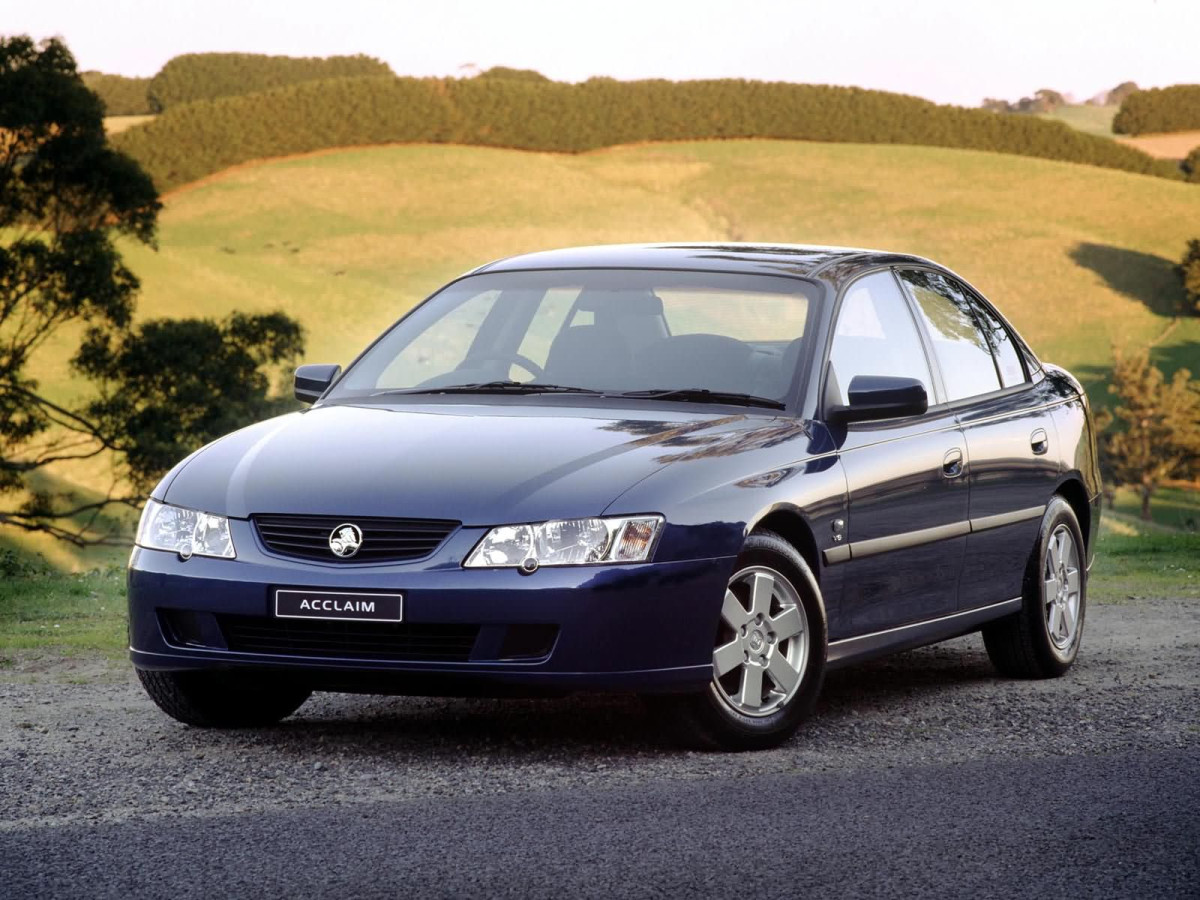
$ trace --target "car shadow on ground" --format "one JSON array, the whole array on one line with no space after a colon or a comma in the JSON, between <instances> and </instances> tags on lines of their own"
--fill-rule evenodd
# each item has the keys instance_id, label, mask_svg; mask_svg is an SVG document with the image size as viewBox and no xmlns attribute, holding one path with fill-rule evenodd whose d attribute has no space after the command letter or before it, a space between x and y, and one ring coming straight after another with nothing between
<instances>
[{"instance_id":1,"label":"car shadow on ground","mask_svg":"<svg viewBox=\"0 0 1200 900\"><path fill-rule=\"evenodd\" d=\"M654 758L679 754L680 748L671 742L653 706L632 695L581 694L552 699L505 699L397 697L319 693L294 716L272 729L227 732L185 729L176 734L190 746L252 743L285 757L311 758L351 751L357 756L419 755L426 758L453 757L464 762L508 758L517 761L528 752L560 752L569 759L610 756ZM981 648L957 642L904 653L829 674L813 722L827 732L846 720L886 711L898 699L936 702L938 697L1000 679ZM803 743L803 729L794 740Z\"/></svg>"},{"instance_id":2,"label":"car shadow on ground","mask_svg":"<svg viewBox=\"0 0 1200 900\"><path fill-rule=\"evenodd\" d=\"M924 699L932 704L941 696L981 684L990 684L1003 680L989 660L977 638L973 647L956 641L953 645L936 645L898 654L828 673L814 717L824 726L835 724L845 717L855 717L880 710L899 700Z\"/></svg>"},{"instance_id":3,"label":"car shadow on ground","mask_svg":"<svg viewBox=\"0 0 1200 900\"><path fill-rule=\"evenodd\" d=\"M382 697L333 694L319 695L292 718L273 729L259 732L262 740L283 749L306 754L316 740L370 754L416 753L424 757L455 757L465 761L519 756L531 750L558 750L571 755L587 755L590 750L602 755L655 756L675 751L663 741L647 708L637 696L588 694L549 699L517 699Z\"/></svg>"}]
</instances>

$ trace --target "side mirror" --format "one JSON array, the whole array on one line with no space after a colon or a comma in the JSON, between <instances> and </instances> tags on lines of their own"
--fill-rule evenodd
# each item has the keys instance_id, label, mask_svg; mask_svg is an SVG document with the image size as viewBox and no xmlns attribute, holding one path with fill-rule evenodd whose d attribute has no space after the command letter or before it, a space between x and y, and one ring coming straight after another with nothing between
<instances>
[{"instance_id":1,"label":"side mirror","mask_svg":"<svg viewBox=\"0 0 1200 900\"><path fill-rule=\"evenodd\" d=\"M296 369L294 379L294 392L296 399L308 403L314 402L321 397L341 371L341 366L334 364L310 364L300 366Z\"/></svg>"},{"instance_id":2,"label":"side mirror","mask_svg":"<svg viewBox=\"0 0 1200 900\"><path fill-rule=\"evenodd\" d=\"M858 375L851 380L848 391L849 406L838 407L832 411L842 422L868 421L925 414L928 407L928 397L924 386L918 379L905 377Z\"/></svg>"}]
</instances>

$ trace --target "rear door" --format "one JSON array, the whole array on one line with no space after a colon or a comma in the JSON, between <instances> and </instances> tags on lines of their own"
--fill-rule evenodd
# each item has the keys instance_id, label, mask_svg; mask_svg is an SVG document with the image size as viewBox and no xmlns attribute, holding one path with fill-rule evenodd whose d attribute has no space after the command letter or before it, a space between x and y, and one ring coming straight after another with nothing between
<instances>
[{"instance_id":1,"label":"rear door","mask_svg":"<svg viewBox=\"0 0 1200 900\"><path fill-rule=\"evenodd\" d=\"M932 406L924 416L830 426L848 484L848 512L844 534L834 533L840 545L825 553L828 562L846 565L842 597L830 619L830 640L844 639L954 613L958 605L958 583L965 547L968 511L964 437L953 413L942 403L913 314L891 270L882 270L859 279L846 290L839 306L825 382L824 406L847 404L846 388L857 374L915 377L924 383Z\"/></svg>"},{"instance_id":2,"label":"rear door","mask_svg":"<svg viewBox=\"0 0 1200 900\"><path fill-rule=\"evenodd\" d=\"M965 610L1020 597L1025 566L1037 537L1040 520L1059 476L1057 434L1047 405L1054 401L1040 373L1033 370L1007 327L979 296L946 274L927 270L902 271L901 278L915 301L929 333L948 399L965 436L968 460L970 530L960 586L960 607Z\"/></svg>"}]
</instances>

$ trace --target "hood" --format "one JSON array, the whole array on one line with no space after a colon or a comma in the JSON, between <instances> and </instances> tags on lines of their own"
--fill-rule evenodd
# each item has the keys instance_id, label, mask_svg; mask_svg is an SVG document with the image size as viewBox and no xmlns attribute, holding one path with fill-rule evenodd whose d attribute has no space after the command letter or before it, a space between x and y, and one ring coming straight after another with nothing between
<instances>
[{"instance_id":1,"label":"hood","mask_svg":"<svg viewBox=\"0 0 1200 900\"><path fill-rule=\"evenodd\" d=\"M387 516L452 519L471 526L597 515L634 484L679 459L681 448L712 445L738 449L740 435L783 421L764 416L677 408L634 410L463 404L433 404L418 406L323 406L259 423L216 441L184 463L167 485L164 500L174 504L241 518L262 512L346 516Z\"/></svg>"}]
</instances>

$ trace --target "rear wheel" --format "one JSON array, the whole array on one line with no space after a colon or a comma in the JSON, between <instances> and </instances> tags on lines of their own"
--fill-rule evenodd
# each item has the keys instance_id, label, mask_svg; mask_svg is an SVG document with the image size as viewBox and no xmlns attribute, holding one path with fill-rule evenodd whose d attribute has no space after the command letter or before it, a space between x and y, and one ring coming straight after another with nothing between
<instances>
[{"instance_id":1,"label":"rear wheel","mask_svg":"<svg viewBox=\"0 0 1200 900\"><path fill-rule=\"evenodd\" d=\"M772 532L751 534L739 556L725 594L714 640L712 681L701 694L663 697L678 735L688 744L709 749L748 750L772 747L787 739L813 709L823 678L826 649L826 622L818 588L809 568L794 547Z\"/></svg>"},{"instance_id":2,"label":"rear wheel","mask_svg":"<svg viewBox=\"0 0 1200 900\"><path fill-rule=\"evenodd\" d=\"M984 643L992 662L1001 673L1014 677L1035 678L1055 677L1064 674L1073 663L1078 653L1085 619L1087 578L1084 544L1076 516L1068 503L1057 495L1047 507L1036 544L1026 570L1021 611L983 628Z\"/></svg>"},{"instance_id":3,"label":"rear wheel","mask_svg":"<svg viewBox=\"0 0 1200 900\"><path fill-rule=\"evenodd\" d=\"M311 690L277 681L223 672L159 672L138 669L137 674L148 695L164 712L179 721L193 726L225 728L260 727L275 724L297 710L311 695Z\"/></svg>"}]
</instances>

